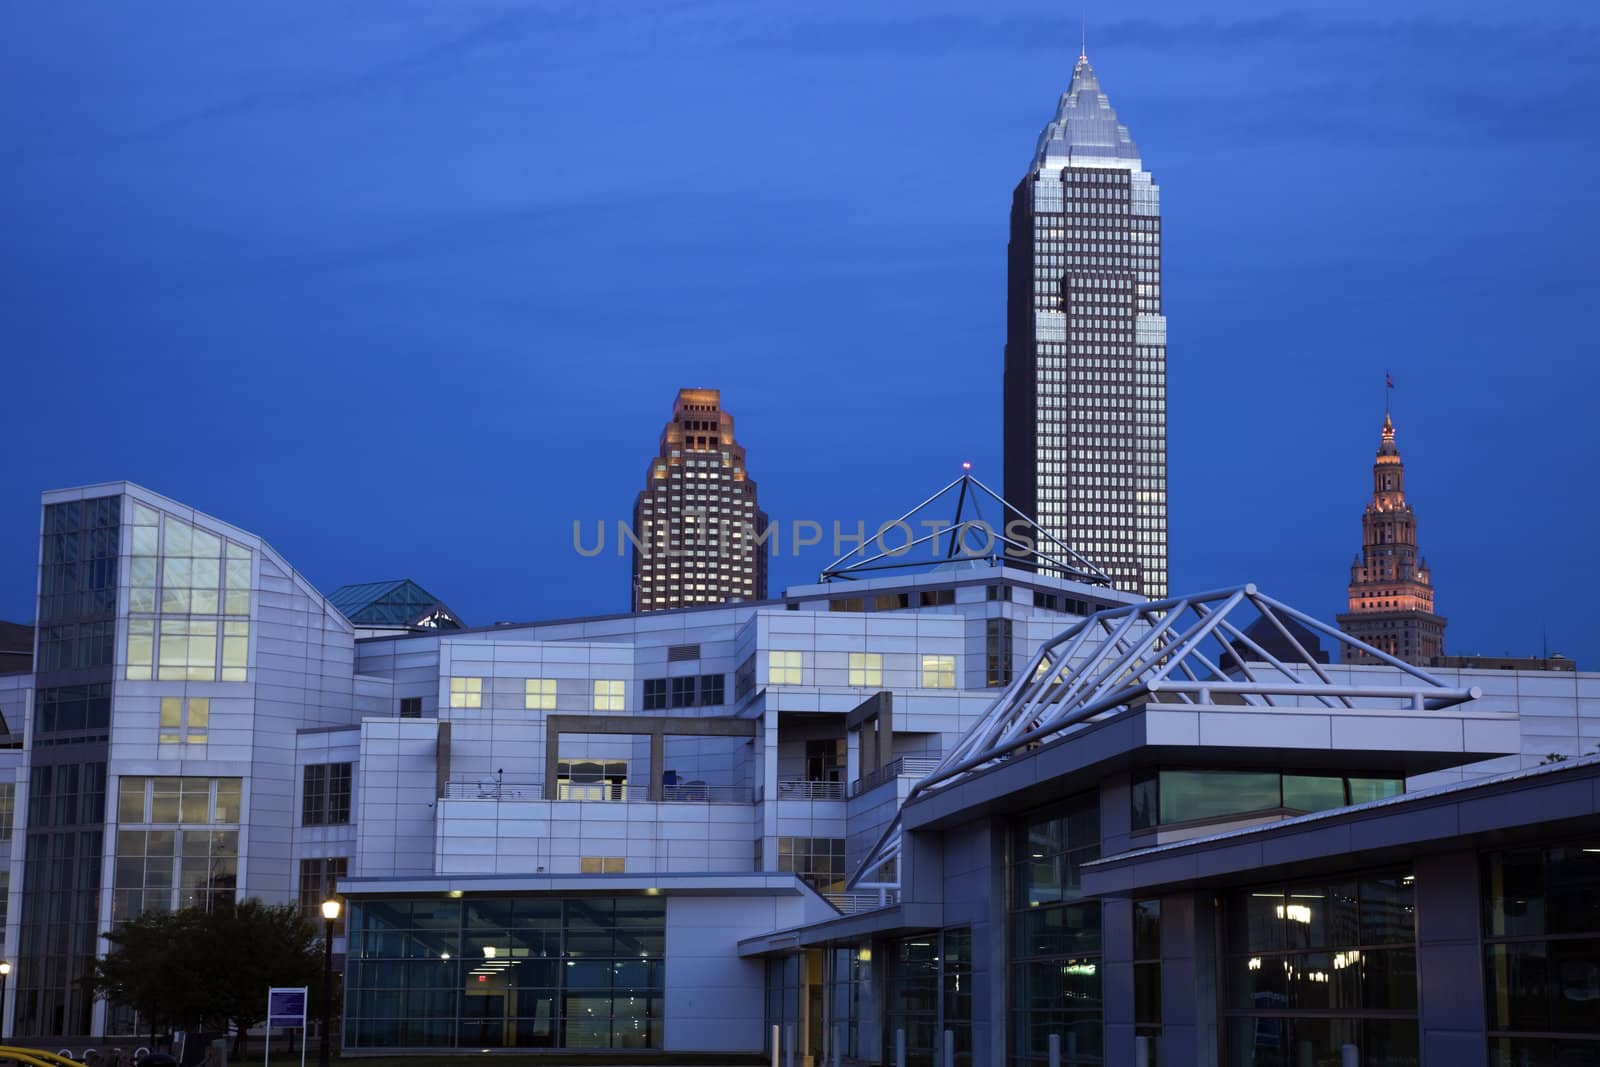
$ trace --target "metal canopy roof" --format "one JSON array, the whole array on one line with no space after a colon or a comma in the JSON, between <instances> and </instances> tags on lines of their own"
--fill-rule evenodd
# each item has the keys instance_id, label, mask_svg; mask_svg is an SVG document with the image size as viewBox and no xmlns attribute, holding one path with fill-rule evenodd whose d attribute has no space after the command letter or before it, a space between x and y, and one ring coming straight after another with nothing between
<instances>
[{"instance_id":1,"label":"metal canopy roof","mask_svg":"<svg viewBox=\"0 0 1600 1067\"><path fill-rule=\"evenodd\" d=\"M907 805L921 795L945 788L1096 717L1150 702L1207 706L1222 703L1260 707L1379 708L1437 710L1480 697L1480 689L1452 687L1429 674L1259 592L1253 583L1217 591L1099 611L1046 642L971 730L907 796ZM1399 684L1365 684L1352 680L1336 681L1294 633L1301 628L1402 672ZM893 886L895 881L870 881L867 877L899 857L901 818L898 812L853 876L850 888ZM1257 618L1274 629L1293 655L1287 659L1271 654L1247 632Z\"/></svg>"},{"instance_id":2,"label":"metal canopy roof","mask_svg":"<svg viewBox=\"0 0 1600 1067\"><path fill-rule=\"evenodd\" d=\"M1022 567L1092 585L1110 586L1113 582L1107 574L967 472L904 514L882 525L876 535L825 568L818 577L821 582L867 578L879 572L912 569L952 569L980 561Z\"/></svg>"}]
</instances>

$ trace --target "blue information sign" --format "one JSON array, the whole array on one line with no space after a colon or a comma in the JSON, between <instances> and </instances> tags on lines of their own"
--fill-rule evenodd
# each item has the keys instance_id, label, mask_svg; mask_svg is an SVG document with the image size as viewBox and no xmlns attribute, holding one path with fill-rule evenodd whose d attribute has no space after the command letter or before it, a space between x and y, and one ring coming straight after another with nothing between
<instances>
[{"instance_id":1,"label":"blue information sign","mask_svg":"<svg viewBox=\"0 0 1600 1067\"><path fill-rule=\"evenodd\" d=\"M292 988L269 988L269 1007L267 1023L268 1027L305 1027L308 995L307 987L296 987Z\"/></svg>"}]
</instances>

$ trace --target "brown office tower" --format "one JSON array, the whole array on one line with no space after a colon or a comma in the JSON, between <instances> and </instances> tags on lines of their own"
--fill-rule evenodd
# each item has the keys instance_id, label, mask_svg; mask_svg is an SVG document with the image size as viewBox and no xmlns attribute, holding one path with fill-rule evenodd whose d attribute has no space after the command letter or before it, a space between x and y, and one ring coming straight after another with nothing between
<instances>
[{"instance_id":1,"label":"brown office tower","mask_svg":"<svg viewBox=\"0 0 1600 1067\"><path fill-rule=\"evenodd\" d=\"M659 453L649 464L646 487L638 494L633 517L635 540L632 574L632 605L634 611L648 611L767 597L766 514L758 507L756 482L749 477L744 449L735 441L733 417L721 408L718 389L683 389L678 394L672 417L661 434Z\"/></svg>"},{"instance_id":2,"label":"brown office tower","mask_svg":"<svg viewBox=\"0 0 1600 1067\"><path fill-rule=\"evenodd\" d=\"M1426 562L1418 553L1415 516L1404 495L1404 466L1397 447L1392 419L1386 414L1374 468L1374 493L1363 514L1363 548L1351 567L1348 612L1337 617L1340 628L1355 638L1408 663L1425 665L1430 658L1444 655L1445 618L1434 613L1434 592ZM1347 655L1347 662L1378 662L1369 655Z\"/></svg>"},{"instance_id":3,"label":"brown office tower","mask_svg":"<svg viewBox=\"0 0 1600 1067\"><path fill-rule=\"evenodd\" d=\"M1014 192L1010 228L1004 394L1004 489L1006 498L1050 533L1094 561L1118 586L1156 600L1167 595L1166 323L1162 313L1160 192L1082 54L1054 118L1044 129L1028 172Z\"/></svg>"}]
</instances>

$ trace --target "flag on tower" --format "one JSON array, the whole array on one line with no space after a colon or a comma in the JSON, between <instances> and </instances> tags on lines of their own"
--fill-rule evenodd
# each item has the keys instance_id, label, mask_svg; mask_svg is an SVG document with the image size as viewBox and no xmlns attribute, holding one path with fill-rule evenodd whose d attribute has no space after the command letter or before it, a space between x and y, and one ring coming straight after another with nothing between
<instances>
[{"instance_id":1,"label":"flag on tower","mask_svg":"<svg viewBox=\"0 0 1600 1067\"><path fill-rule=\"evenodd\" d=\"M1391 374L1386 371L1386 388L1390 389L1394 388L1394 382Z\"/></svg>"}]
</instances>

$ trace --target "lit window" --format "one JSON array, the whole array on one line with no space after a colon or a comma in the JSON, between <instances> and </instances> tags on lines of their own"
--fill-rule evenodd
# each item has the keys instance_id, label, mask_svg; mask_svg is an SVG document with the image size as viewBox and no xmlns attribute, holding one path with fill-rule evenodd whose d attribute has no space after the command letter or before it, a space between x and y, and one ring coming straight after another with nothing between
<instances>
[{"instance_id":1,"label":"lit window","mask_svg":"<svg viewBox=\"0 0 1600 1067\"><path fill-rule=\"evenodd\" d=\"M802 653L798 651L769 650L769 683L774 685L789 684L797 685L801 683Z\"/></svg>"},{"instance_id":2,"label":"lit window","mask_svg":"<svg viewBox=\"0 0 1600 1067\"><path fill-rule=\"evenodd\" d=\"M951 655L923 655L922 660L922 684L924 688L955 688L955 657Z\"/></svg>"},{"instance_id":3,"label":"lit window","mask_svg":"<svg viewBox=\"0 0 1600 1067\"><path fill-rule=\"evenodd\" d=\"M209 697L195 697L186 699L175 697L164 697L160 702L159 743L164 744L207 744L209 721Z\"/></svg>"},{"instance_id":4,"label":"lit window","mask_svg":"<svg viewBox=\"0 0 1600 1067\"><path fill-rule=\"evenodd\" d=\"M594 680L593 689L593 711L619 711L624 709L625 683L621 680L602 680Z\"/></svg>"},{"instance_id":5,"label":"lit window","mask_svg":"<svg viewBox=\"0 0 1600 1067\"><path fill-rule=\"evenodd\" d=\"M525 679L525 710L553 710L556 706L556 685L554 679L540 678Z\"/></svg>"},{"instance_id":6,"label":"lit window","mask_svg":"<svg viewBox=\"0 0 1600 1067\"><path fill-rule=\"evenodd\" d=\"M859 687L882 686L882 655L875 653L849 653L849 685Z\"/></svg>"},{"instance_id":7,"label":"lit window","mask_svg":"<svg viewBox=\"0 0 1600 1067\"><path fill-rule=\"evenodd\" d=\"M482 699L483 679L479 677L450 677L450 708L482 708Z\"/></svg>"}]
</instances>

